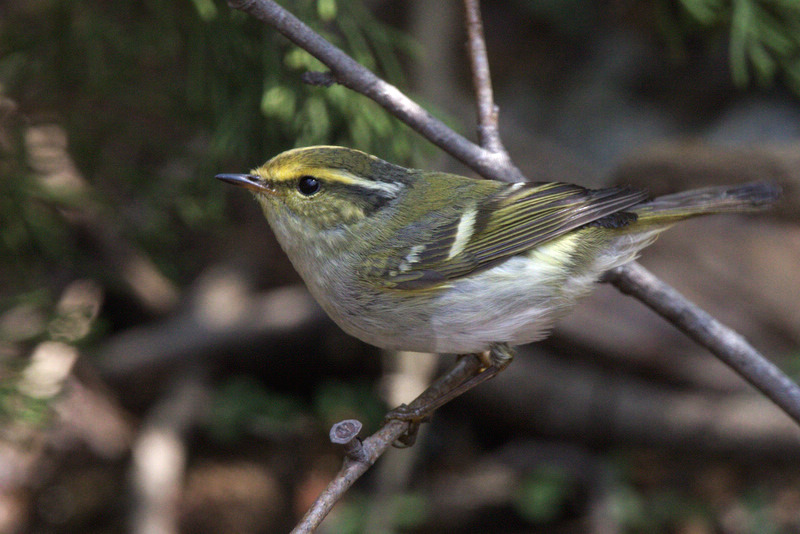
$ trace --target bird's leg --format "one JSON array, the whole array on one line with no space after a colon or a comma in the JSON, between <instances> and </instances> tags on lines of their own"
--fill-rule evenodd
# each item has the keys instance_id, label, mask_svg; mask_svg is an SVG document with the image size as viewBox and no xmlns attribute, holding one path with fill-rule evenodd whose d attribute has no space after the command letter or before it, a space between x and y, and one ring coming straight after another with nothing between
<instances>
[{"instance_id":1,"label":"bird's leg","mask_svg":"<svg viewBox=\"0 0 800 534\"><path fill-rule=\"evenodd\" d=\"M513 350L506 344L495 344L487 351L472 355L461 355L454 366L446 373L432 384L408 405L403 404L386 414L384 421L395 419L409 422L409 430L397 441L396 446L410 446L414 443L420 424L429 420L435 410L483 382L495 376L507 367L513 359ZM474 359L467 358L474 355Z\"/></svg>"}]
</instances>

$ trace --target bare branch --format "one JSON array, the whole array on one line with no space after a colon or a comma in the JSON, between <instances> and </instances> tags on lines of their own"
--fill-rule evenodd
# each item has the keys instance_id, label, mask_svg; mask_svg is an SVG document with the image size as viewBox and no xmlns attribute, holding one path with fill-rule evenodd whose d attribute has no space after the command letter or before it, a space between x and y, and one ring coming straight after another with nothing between
<instances>
[{"instance_id":1,"label":"bare branch","mask_svg":"<svg viewBox=\"0 0 800 534\"><path fill-rule=\"evenodd\" d=\"M329 87L337 83L336 78L329 72L308 71L301 74L301 81L309 85Z\"/></svg>"},{"instance_id":2,"label":"bare branch","mask_svg":"<svg viewBox=\"0 0 800 534\"><path fill-rule=\"evenodd\" d=\"M232 8L241 10L272 26L294 43L309 52L329 68L337 82L371 99L435 144L486 177L508 181L523 181L524 176L499 155L481 148L449 128L404 94L396 87L383 80L326 40L275 2L267 0L228 0Z\"/></svg>"},{"instance_id":3,"label":"bare branch","mask_svg":"<svg viewBox=\"0 0 800 534\"><path fill-rule=\"evenodd\" d=\"M393 419L386 422L382 428L362 442L356 453L347 455L339 472L313 504L292 532L294 534L309 533L315 530L337 502L359 477L365 473L386 450L411 430L411 422ZM440 380L440 384L459 384L479 371L483 364L477 357L463 357L457 359L455 363ZM408 405L412 409L423 406L430 402L426 390ZM343 423L337 423L332 430L332 435L337 427Z\"/></svg>"},{"instance_id":4,"label":"bare branch","mask_svg":"<svg viewBox=\"0 0 800 534\"><path fill-rule=\"evenodd\" d=\"M738 390L724 392L675 387L669 380L660 384L647 376L634 376L598 365L596 361L561 357L531 346L519 350L519 355L500 380L490 380L463 400L468 414L472 405L487 415L483 423L492 428L496 425L514 429L522 435L573 432L580 436L581 442L632 444L680 453L688 451L697 456L722 455L726 458L757 458L762 462L800 456L800 427L770 400L756 391Z\"/></svg>"},{"instance_id":5,"label":"bare branch","mask_svg":"<svg viewBox=\"0 0 800 534\"><path fill-rule=\"evenodd\" d=\"M609 279L619 290L636 298L658 313L695 341L708 349L722 361L764 394L796 421L800 424L800 387L750 345L741 335L722 324L637 263L630 263L615 269L609 273Z\"/></svg>"},{"instance_id":6,"label":"bare branch","mask_svg":"<svg viewBox=\"0 0 800 534\"><path fill-rule=\"evenodd\" d=\"M479 139L481 146L495 153L506 153L500 137L499 130L498 108L493 99L490 71L480 11L480 5L479 0L464 0L466 24L468 36L467 47L470 59L476 98L479 125L478 126Z\"/></svg>"}]
</instances>

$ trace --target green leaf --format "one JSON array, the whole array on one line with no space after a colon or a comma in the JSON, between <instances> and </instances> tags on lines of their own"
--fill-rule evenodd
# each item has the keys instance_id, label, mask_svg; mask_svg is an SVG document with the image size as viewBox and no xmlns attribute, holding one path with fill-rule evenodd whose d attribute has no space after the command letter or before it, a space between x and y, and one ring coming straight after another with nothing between
<instances>
[{"instance_id":1,"label":"green leaf","mask_svg":"<svg viewBox=\"0 0 800 534\"><path fill-rule=\"evenodd\" d=\"M753 24L753 13L751 3L747 0L733 0L733 9L731 23L730 45L729 48L731 68L734 81L738 86L745 86L748 82L749 78L747 62L747 51Z\"/></svg>"},{"instance_id":2,"label":"green leaf","mask_svg":"<svg viewBox=\"0 0 800 534\"><path fill-rule=\"evenodd\" d=\"M232 378L220 387L213 401L209 429L212 435L223 441L234 441L242 434L253 428L256 422L263 426L269 424L273 426L289 425L303 414L300 404L294 399L269 390L252 377L243 376Z\"/></svg>"},{"instance_id":3,"label":"green leaf","mask_svg":"<svg viewBox=\"0 0 800 534\"><path fill-rule=\"evenodd\" d=\"M717 24L721 20L724 15L724 5L722 0L680 0L681 4L691 17L704 26L711 26Z\"/></svg>"},{"instance_id":4,"label":"green leaf","mask_svg":"<svg viewBox=\"0 0 800 534\"><path fill-rule=\"evenodd\" d=\"M217 17L218 15L218 10L216 6L212 0L192 0L199 15L203 20L207 22Z\"/></svg>"},{"instance_id":5,"label":"green leaf","mask_svg":"<svg viewBox=\"0 0 800 534\"><path fill-rule=\"evenodd\" d=\"M265 117L277 119L282 122L289 122L295 113L296 107L296 97L294 91L288 87L279 85L270 88L264 92L261 102L261 110Z\"/></svg>"},{"instance_id":6,"label":"green leaf","mask_svg":"<svg viewBox=\"0 0 800 534\"><path fill-rule=\"evenodd\" d=\"M561 470L553 468L541 468L524 478L517 493L515 501L518 512L529 521L537 523L543 523L556 519L563 509L564 505L572 490L572 483L567 473Z\"/></svg>"},{"instance_id":7,"label":"green leaf","mask_svg":"<svg viewBox=\"0 0 800 534\"><path fill-rule=\"evenodd\" d=\"M325 22L329 22L336 18L337 12L338 12L336 0L317 0L317 12L320 19Z\"/></svg>"},{"instance_id":8,"label":"green leaf","mask_svg":"<svg viewBox=\"0 0 800 534\"><path fill-rule=\"evenodd\" d=\"M753 69L755 73L758 83L765 86L770 85L773 80L778 67L777 63L767 50L759 43L753 42L748 49L748 55L753 65Z\"/></svg>"}]
</instances>

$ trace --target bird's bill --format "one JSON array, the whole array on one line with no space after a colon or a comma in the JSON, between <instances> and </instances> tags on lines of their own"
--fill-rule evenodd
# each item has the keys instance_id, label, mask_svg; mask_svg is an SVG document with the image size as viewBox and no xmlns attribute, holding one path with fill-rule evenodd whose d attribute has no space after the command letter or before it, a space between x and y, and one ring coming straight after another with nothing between
<instances>
[{"instance_id":1,"label":"bird's bill","mask_svg":"<svg viewBox=\"0 0 800 534\"><path fill-rule=\"evenodd\" d=\"M216 178L230 184L247 189L254 192L270 192L271 190L258 176L250 174L217 174Z\"/></svg>"}]
</instances>

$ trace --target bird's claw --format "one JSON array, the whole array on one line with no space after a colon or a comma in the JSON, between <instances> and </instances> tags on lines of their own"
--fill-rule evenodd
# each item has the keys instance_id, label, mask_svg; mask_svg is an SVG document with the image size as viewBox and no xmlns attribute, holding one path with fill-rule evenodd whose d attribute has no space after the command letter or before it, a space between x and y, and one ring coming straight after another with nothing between
<instances>
[{"instance_id":1,"label":"bird's claw","mask_svg":"<svg viewBox=\"0 0 800 534\"><path fill-rule=\"evenodd\" d=\"M408 423L408 427L404 433L396 439L393 445L398 448L403 448L410 447L415 443L421 424L427 422L431 419L431 413L423 407L413 407L406 404L402 404L387 413L384 418L384 424L394 420L404 421Z\"/></svg>"}]
</instances>

